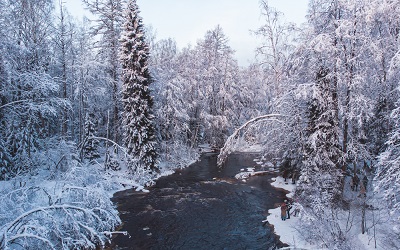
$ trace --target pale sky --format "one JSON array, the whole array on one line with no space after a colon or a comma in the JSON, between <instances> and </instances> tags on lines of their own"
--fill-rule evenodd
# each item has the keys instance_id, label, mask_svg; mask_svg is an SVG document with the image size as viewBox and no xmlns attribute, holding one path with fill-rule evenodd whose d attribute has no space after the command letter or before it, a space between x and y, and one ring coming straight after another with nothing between
<instances>
[{"instance_id":1,"label":"pale sky","mask_svg":"<svg viewBox=\"0 0 400 250\"><path fill-rule=\"evenodd\" d=\"M246 66L254 60L255 52L255 48L261 43L249 32L262 26L263 22L261 18L259 0L137 0L138 5L145 25L151 25L156 32L156 39L174 38L179 48L183 48L189 44L195 45L197 40L204 37L206 31L215 28L219 23L229 40L229 45L236 51L235 56L241 66ZM286 21L300 23L304 22L309 0L269 0L269 5L284 13ZM69 11L74 16L79 17L83 15L83 8L80 0L64 0Z\"/></svg>"}]
</instances>

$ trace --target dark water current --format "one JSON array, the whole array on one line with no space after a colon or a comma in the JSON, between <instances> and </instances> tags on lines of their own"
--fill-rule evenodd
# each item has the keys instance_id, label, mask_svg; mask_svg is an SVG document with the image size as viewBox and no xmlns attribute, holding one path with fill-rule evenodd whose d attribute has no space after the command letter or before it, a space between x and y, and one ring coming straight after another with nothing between
<instances>
[{"instance_id":1,"label":"dark water current","mask_svg":"<svg viewBox=\"0 0 400 250\"><path fill-rule=\"evenodd\" d=\"M216 154L204 154L200 161L185 169L177 171L175 174L159 179L155 186L151 187L149 193L137 192L133 190L123 191L115 194L113 200L118 206L123 224L121 231L128 231L131 237L119 235L113 240L113 249L218 249L273 249L284 246L272 232L270 227L262 222L266 217L269 208L273 208L275 203L282 202L285 194L281 191L274 189L270 184L272 175L256 176L252 177L245 182L233 178L241 169L255 166L253 160L256 155L248 154L236 154L229 157L225 166L221 169L216 166Z\"/></svg>"}]
</instances>

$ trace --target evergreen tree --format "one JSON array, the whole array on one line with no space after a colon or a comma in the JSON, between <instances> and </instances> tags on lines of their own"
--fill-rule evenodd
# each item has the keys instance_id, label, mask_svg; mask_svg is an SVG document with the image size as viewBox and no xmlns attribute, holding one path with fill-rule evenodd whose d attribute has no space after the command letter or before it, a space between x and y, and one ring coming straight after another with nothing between
<instances>
[{"instance_id":1,"label":"evergreen tree","mask_svg":"<svg viewBox=\"0 0 400 250\"><path fill-rule=\"evenodd\" d=\"M7 77L7 73L4 66L2 55L0 53L0 180L2 180L7 179L10 167L12 166L11 158L7 149L6 144L3 138L7 137L6 136L6 123L4 119L3 109L3 105L7 104L6 103L6 98L4 94L6 90Z\"/></svg>"},{"instance_id":2,"label":"evergreen tree","mask_svg":"<svg viewBox=\"0 0 400 250\"><path fill-rule=\"evenodd\" d=\"M95 159L100 157L99 153L98 152L98 146L99 142L98 140L93 138L95 136L96 132L96 125L94 121L94 117L95 118L93 113L89 114L87 112L85 119L85 143L83 148L84 152L85 158L90 160L91 161Z\"/></svg>"},{"instance_id":3,"label":"evergreen tree","mask_svg":"<svg viewBox=\"0 0 400 250\"><path fill-rule=\"evenodd\" d=\"M13 167L11 159L4 141L1 137L0 139L0 180L6 180L10 177L10 173L11 173Z\"/></svg>"},{"instance_id":4,"label":"evergreen tree","mask_svg":"<svg viewBox=\"0 0 400 250\"><path fill-rule=\"evenodd\" d=\"M333 95L330 91L330 81L328 78L328 71L322 67L317 73L315 86L313 95L314 97L310 104L308 113L309 119L307 131L308 137L305 147L304 165L302 170L299 189L303 199L308 201L310 204L317 202L327 203L326 205L334 204L340 196L342 191L341 186L342 181L341 166L340 162L341 156L341 150L339 144L339 130L334 110L334 100Z\"/></svg>"},{"instance_id":5,"label":"evergreen tree","mask_svg":"<svg viewBox=\"0 0 400 250\"><path fill-rule=\"evenodd\" d=\"M122 77L123 81L122 92L123 95L122 100L124 108L123 117L124 136L125 144L128 154L138 160L138 166L142 170L149 171L156 170L157 167L155 141L155 132L153 122L154 117L152 113L153 100L150 94L149 86L152 82L148 66L149 52L149 47L145 40L144 30L141 17L139 15L139 10L135 0L129 1L126 13L126 20L121 40L122 43L120 55L120 59L122 64Z\"/></svg>"}]
</instances>

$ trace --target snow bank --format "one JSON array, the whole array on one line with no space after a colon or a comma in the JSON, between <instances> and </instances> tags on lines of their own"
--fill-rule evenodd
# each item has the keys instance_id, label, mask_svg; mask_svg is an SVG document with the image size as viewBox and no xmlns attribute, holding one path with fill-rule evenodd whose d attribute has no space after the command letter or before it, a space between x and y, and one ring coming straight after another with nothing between
<instances>
[{"instance_id":1,"label":"snow bank","mask_svg":"<svg viewBox=\"0 0 400 250\"><path fill-rule=\"evenodd\" d=\"M277 207L268 211L270 215L267 217L267 221L274 226L275 233L280 237L280 241L294 247L308 249L315 249L314 247L301 239L300 235L301 233L296 230L296 225L299 221L299 217L294 217L292 214L290 218L283 222L281 219L281 208ZM277 188L283 189L289 192L286 196L289 198L292 198L295 187L295 185L290 182L285 182L283 177L272 178L273 182L274 181L271 185ZM294 211L295 205L291 211L292 212Z\"/></svg>"},{"instance_id":2,"label":"snow bank","mask_svg":"<svg viewBox=\"0 0 400 250\"><path fill-rule=\"evenodd\" d=\"M367 218L371 219L367 223L367 232L361 235L360 223L361 225L361 211L360 207L356 207L349 211L338 210L336 214L338 220L337 225L344 230L346 235L346 244L353 249L362 250L385 249L398 249L398 232L390 221L388 214L378 209L367 211ZM281 221L281 209L278 207L268 211L270 215L266 219L270 224L274 226L275 233L279 236L281 241L289 245L289 249L297 248L306 249L328 249L319 247L315 244L323 245L323 242L315 242L311 244L304 240L304 231L300 232L298 228L302 228L300 223L307 223L307 217L302 210L299 217L292 216L285 221ZM283 189L289 192L286 196L292 198L296 186L289 181L286 183L282 177L273 178L272 186ZM321 237L324 232L329 232L329 230L321 231L320 225L315 225L313 230L313 225L311 225L311 231L317 238ZM354 192L346 191L346 196L353 195L352 200L359 199L358 192ZM373 206L378 208L379 204L374 203ZM375 215L376 221L370 221ZM295 202L291 213L296 206ZM373 223L376 223L374 228ZM368 195L374 195L372 193Z\"/></svg>"},{"instance_id":3,"label":"snow bank","mask_svg":"<svg viewBox=\"0 0 400 250\"><path fill-rule=\"evenodd\" d=\"M246 143L247 144L241 144L237 147L236 151L238 152L245 153L258 153L263 152L263 146L260 144L258 144L250 145Z\"/></svg>"},{"instance_id":4,"label":"snow bank","mask_svg":"<svg viewBox=\"0 0 400 250\"><path fill-rule=\"evenodd\" d=\"M245 169L241 169L241 172L235 175L235 178L239 180L245 180L252 176L261 175L268 173L270 172L264 171L255 171L255 169L253 168L247 168L245 172Z\"/></svg>"},{"instance_id":5,"label":"snow bank","mask_svg":"<svg viewBox=\"0 0 400 250\"><path fill-rule=\"evenodd\" d=\"M293 196L296 185L295 184L291 184L291 180L289 179L288 178L286 182L283 177L279 176L280 177L272 178L273 182L272 181L271 185L276 188L280 188L285 190L289 192L286 196L289 198L292 198Z\"/></svg>"}]
</instances>

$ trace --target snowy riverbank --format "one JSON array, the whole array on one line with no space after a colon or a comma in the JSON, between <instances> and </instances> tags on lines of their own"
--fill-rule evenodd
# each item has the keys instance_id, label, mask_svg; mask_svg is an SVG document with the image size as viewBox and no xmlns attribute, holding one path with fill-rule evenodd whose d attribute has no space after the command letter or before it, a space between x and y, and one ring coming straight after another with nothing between
<instances>
[{"instance_id":1,"label":"snowy riverbank","mask_svg":"<svg viewBox=\"0 0 400 250\"><path fill-rule=\"evenodd\" d=\"M398 243L392 236L396 231L397 226L389 222L388 216L377 211L375 213L376 220L375 229L373 224L368 226L368 231L364 234L362 234L357 226L359 222L360 215L352 211L351 212L355 214L350 217L340 217L339 224L341 228L346 228L345 226L349 218L354 226L350 227L349 228L346 233L348 244L352 246L352 249L366 250L381 249L399 249L394 246ZM301 221L304 216L303 210L298 217L291 216L290 218L285 221L281 221L281 211L280 207L268 210L269 214L266 219L274 228L275 234L280 237L280 241L289 245L289 249L328 249L319 247L323 245L322 242L311 244L304 240L304 232L300 230L300 225ZM273 186L288 191L287 197L292 199L294 192L296 186L289 181L285 182L281 176L276 178L272 178L273 182L270 184ZM347 190L346 193L348 197L351 193L351 192ZM319 235L319 231L315 230L314 234ZM373 209L367 213L374 213ZM370 199L369 195L373 194L368 194L367 199ZM357 195L352 199L357 199ZM378 204L374 204L374 206L379 206ZM368 215L369 218L374 215Z\"/></svg>"},{"instance_id":2,"label":"snowy riverbank","mask_svg":"<svg viewBox=\"0 0 400 250\"><path fill-rule=\"evenodd\" d=\"M300 217L296 217L292 215L290 218L285 221L281 221L281 207L268 210L270 215L267 217L267 221L274 226L275 233L280 237L280 241L287 244L291 247L311 249L315 249L309 244L301 239L300 232L296 229L296 225L298 222ZM290 181L286 182L285 183L284 178L280 177L272 178L273 182L271 185L277 188L283 189L289 192L286 196L289 198L292 198L295 187L295 185L290 183Z\"/></svg>"},{"instance_id":3,"label":"snowy riverbank","mask_svg":"<svg viewBox=\"0 0 400 250\"><path fill-rule=\"evenodd\" d=\"M49 169L39 169L33 174L22 175L7 181L0 181L0 200L2 204L0 208L0 249L23 249L28 248L59 249L69 249L85 247L89 249L94 249L99 246L105 246L113 234L119 234L124 232L114 231L121 222L116 206L110 199L116 192L132 188L142 192L149 192L146 187L152 185L158 178L174 173L176 169L186 167L198 159L199 153L180 154L179 165L172 161L163 161L160 165L160 170L159 174L147 177L144 173L136 173L132 175L126 167L124 161L120 159L120 169L115 171L110 169L104 170L104 157L100 158L92 163L86 161L80 162L72 159L62 166Z\"/></svg>"}]
</instances>

